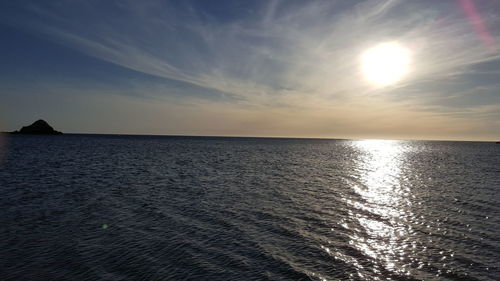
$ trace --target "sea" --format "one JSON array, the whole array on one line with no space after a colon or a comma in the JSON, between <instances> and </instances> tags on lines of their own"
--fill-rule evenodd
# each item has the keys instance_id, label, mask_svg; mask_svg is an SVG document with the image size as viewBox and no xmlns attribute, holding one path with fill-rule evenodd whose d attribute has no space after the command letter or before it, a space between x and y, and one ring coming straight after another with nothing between
<instances>
[{"instance_id":1,"label":"sea","mask_svg":"<svg viewBox=\"0 0 500 281\"><path fill-rule=\"evenodd\" d=\"M500 143L479 142L249 138L161 136L91 135L67 135L58 136L2 135L0 152L0 280L500 280Z\"/></svg>"}]
</instances>

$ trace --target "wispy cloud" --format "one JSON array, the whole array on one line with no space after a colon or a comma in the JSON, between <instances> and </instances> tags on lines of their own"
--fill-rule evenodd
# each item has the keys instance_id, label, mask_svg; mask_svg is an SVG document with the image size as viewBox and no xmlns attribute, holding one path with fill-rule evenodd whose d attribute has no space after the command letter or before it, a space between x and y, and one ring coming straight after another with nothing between
<instances>
[{"instance_id":1,"label":"wispy cloud","mask_svg":"<svg viewBox=\"0 0 500 281\"><path fill-rule=\"evenodd\" d=\"M40 32L53 39L100 59L140 72L193 85L206 91L207 96L215 93L235 97L234 102L247 107L271 107L277 113L278 108L304 110L308 116L315 116L318 111L323 118L328 112L335 111L336 120L350 125L356 123L358 127L365 119L352 116L364 113L353 108L363 108L372 112L384 112L385 116L391 116L391 110L382 108L381 103L394 108L394 114L410 116L424 112L442 120L442 113L451 110L444 104L430 108L429 101L440 96L437 89L426 88L419 98L420 84L446 83L455 79L464 79L475 65L500 59L500 54L493 44L498 41L499 34L490 28L491 46L485 46L457 1L410 1L392 0L356 1L356 4L347 5L341 1L260 1L244 16L221 19L196 9L196 5L187 2L143 1L124 0L120 1L106 1L30 2L25 12L33 17L11 20ZM377 88L364 81L360 72L360 54L374 44L386 41L398 41L411 50L411 71L400 84L388 88ZM498 16L493 13L482 13L481 23L485 26L498 26ZM471 106L468 116L472 118L484 118L491 109ZM142 85L150 92L162 92L162 86ZM462 92L453 94L473 94L465 84ZM399 98L405 93L411 93L406 100Z\"/></svg>"},{"instance_id":2,"label":"wispy cloud","mask_svg":"<svg viewBox=\"0 0 500 281\"><path fill-rule=\"evenodd\" d=\"M311 1L290 5L286 2L272 1L263 7L256 7L255 16L227 22L218 22L186 5L176 5L159 1L117 1L112 13L103 1L84 1L52 4L33 2L30 10L38 15L30 24L50 36L95 57L138 71L242 96L251 99L288 94L327 95L351 91L354 95L370 90L370 85L365 85L359 74L359 54L370 45L385 40L400 41L412 50L413 72L404 83L411 84L420 79L441 79L445 77L460 75L468 66L498 58L499 53L484 48L459 6L452 1L442 4L391 0L363 2L348 8L338 9L338 4L331 1ZM486 17L486 24L495 18Z\"/></svg>"}]
</instances>

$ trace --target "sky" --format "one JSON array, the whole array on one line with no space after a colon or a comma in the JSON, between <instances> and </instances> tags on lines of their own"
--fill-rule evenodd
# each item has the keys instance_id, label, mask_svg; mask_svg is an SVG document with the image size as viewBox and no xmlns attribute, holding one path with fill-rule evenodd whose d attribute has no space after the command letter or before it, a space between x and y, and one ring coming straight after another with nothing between
<instances>
[{"instance_id":1,"label":"sky","mask_svg":"<svg viewBox=\"0 0 500 281\"><path fill-rule=\"evenodd\" d=\"M70 133L248 136L288 137L478 140L500 140L500 2L472 0L409 0L253 1L67 0L41 1L37 0L0 0L0 131L12 131L40 119L46 120L57 130ZM374 47L388 42L403 46L408 53L407 70L397 81L388 85L378 85L369 81L363 71L363 54Z\"/></svg>"}]
</instances>

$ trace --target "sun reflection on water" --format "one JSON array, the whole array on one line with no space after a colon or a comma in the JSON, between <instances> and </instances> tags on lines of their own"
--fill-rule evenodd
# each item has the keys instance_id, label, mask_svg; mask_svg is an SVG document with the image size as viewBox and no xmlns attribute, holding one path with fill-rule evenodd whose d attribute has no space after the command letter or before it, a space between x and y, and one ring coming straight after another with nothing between
<instances>
[{"instance_id":1,"label":"sun reflection on water","mask_svg":"<svg viewBox=\"0 0 500 281\"><path fill-rule=\"evenodd\" d=\"M398 206L404 203L410 203L409 201L404 202L409 192L408 188L400 183L405 178L401 171L405 156L405 149L402 142L398 141L374 140L357 141L355 144L359 149L361 153L361 158L358 164L358 168L360 172L359 184L353 186L354 190L366 200L373 207L369 210L380 215L400 215L402 211Z\"/></svg>"},{"instance_id":2,"label":"sun reflection on water","mask_svg":"<svg viewBox=\"0 0 500 281\"><path fill-rule=\"evenodd\" d=\"M407 150L403 141L373 140L362 140L353 143L354 147L360 153L356 165L356 176L349 181L350 187L355 191L354 196L345 200L355 211L350 211L351 217L349 223L343 222L345 228L350 228L352 232L349 244L360 251L363 255L369 258L374 262L369 270L381 273L386 272L406 275L411 274L406 267L410 264L405 259L409 256L407 252L416 247L410 238L411 229L408 225L408 219L411 215L411 200L409 186L404 184L405 178L403 169ZM363 274L358 272L359 278Z\"/></svg>"}]
</instances>

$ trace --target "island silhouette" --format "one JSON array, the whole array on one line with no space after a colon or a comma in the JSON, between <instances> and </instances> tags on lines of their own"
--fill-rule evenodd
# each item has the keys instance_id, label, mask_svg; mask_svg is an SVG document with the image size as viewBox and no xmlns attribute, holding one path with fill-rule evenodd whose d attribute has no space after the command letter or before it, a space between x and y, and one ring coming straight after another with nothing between
<instances>
[{"instance_id":1,"label":"island silhouette","mask_svg":"<svg viewBox=\"0 0 500 281\"><path fill-rule=\"evenodd\" d=\"M55 135L60 135L63 133L62 132L54 130L53 127L48 124L45 120L40 119L31 124L32 125L22 127L19 131L15 131L11 133L14 134L36 134Z\"/></svg>"}]
</instances>

